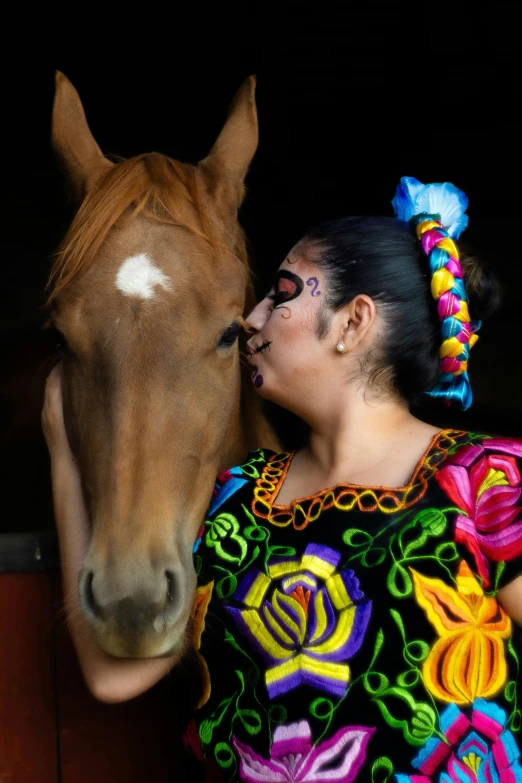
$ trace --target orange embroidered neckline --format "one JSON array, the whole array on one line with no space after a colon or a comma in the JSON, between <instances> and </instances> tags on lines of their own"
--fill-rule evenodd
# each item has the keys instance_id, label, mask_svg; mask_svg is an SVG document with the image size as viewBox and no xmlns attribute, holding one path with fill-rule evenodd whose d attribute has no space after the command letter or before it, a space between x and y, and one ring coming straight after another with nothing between
<instances>
[{"instance_id":1,"label":"orange embroidered neckline","mask_svg":"<svg viewBox=\"0 0 522 783\"><path fill-rule=\"evenodd\" d=\"M299 498L286 505L278 505L275 501L296 451L275 454L265 466L260 477L256 482L252 504L253 513L275 525L285 527L291 524L297 529L303 529L318 518L323 511L335 507L340 510L380 511L384 513L395 513L408 508L421 499L425 493L430 479L460 437L466 433L460 430L444 429L434 435L426 450L419 460L407 485L397 488L364 486L344 482L322 490L312 495Z\"/></svg>"}]
</instances>

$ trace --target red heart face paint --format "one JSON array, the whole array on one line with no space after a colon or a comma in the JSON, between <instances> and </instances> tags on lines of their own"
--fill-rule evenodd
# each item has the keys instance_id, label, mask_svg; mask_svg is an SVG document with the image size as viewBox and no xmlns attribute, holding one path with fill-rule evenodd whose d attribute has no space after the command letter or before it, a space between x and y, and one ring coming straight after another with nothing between
<instances>
[{"instance_id":1,"label":"red heart face paint","mask_svg":"<svg viewBox=\"0 0 522 783\"><path fill-rule=\"evenodd\" d=\"M275 293L267 297L274 302L274 307L277 308L282 304L297 298L302 293L304 286L304 282L299 276L287 270L280 270L276 276L276 280L274 285Z\"/></svg>"}]
</instances>

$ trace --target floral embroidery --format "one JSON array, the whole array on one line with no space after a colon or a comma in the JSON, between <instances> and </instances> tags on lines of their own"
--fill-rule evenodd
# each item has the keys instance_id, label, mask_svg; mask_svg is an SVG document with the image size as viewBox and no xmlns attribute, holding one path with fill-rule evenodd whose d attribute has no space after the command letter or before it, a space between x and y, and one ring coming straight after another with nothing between
<instances>
[{"instance_id":1,"label":"floral embroidery","mask_svg":"<svg viewBox=\"0 0 522 783\"><path fill-rule=\"evenodd\" d=\"M397 490L385 488L368 488L347 484L341 484L297 501L292 507L278 506L276 502L278 490L286 475L293 453L277 453L266 465L260 477L256 482L252 504L252 510L255 515L279 527L293 526L297 530L303 529L316 520L326 511L333 508L343 511L357 510L367 512L378 511L389 514L401 511L411 507L423 497L427 489L429 480L459 439L467 434L461 431L445 430L437 436L423 457L409 484L405 487Z\"/></svg>"},{"instance_id":2,"label":"floral embroidery","mask_svg":"<svg viewBox=\"0 0 522 783\"><path fill-rule=\"evenodd\" d=\"M243 486L247 483L247 479L242 478L243 474L243 469L239 466L226 471L219 476L215 486L211 503L207 513L209 516L216 512L222 505L228 499Z\"/></svg>"},{"instance_id":3,"label":"floral embroidery","mask_svg":"<svg viewBox=\"0 0 522 783\"><path fill-rule=\"evenodd\" d=\"M468 445L458 451L454 458L436 474L436 480L451 499L464 513L457 516L455 527L455 540L467 547L475 559L477 570L487 588L490 584L490 571L488 559L496 562L512 559L522 554L522 520L513 523L522 508L518 504L521 493L521 478L515 457L522 457L522 441L491 438L480 444Z\"/></svg>"},{"instance_id":4,"label":"floral embroidery","mask_svg":"<svg viewBox=\"0 0 522 783\"><path fill-rule=\"evenodd\" d=\"M461 561L456 577L457 591L437 579L426 578L412 569L416 598L441 638L435 643L423 665L423 675L427 688L437 699L458 704L469 704L479 697L489 697L497 693L506 680L507 670L503 640L511 634L511 621L494 597L486 596L465 561Z\"/></svg>"},{"instance_id":5,"label":"floral embroidery","mask_svg":"<svg viewBox=\"0 0 522 783\"><path fill-rule=\"evenodd\" d=\"M193 622L193 642L200 668L202 679L202 693L197 705L197 710L209 700L211 688L210 677L207 664L204 658L199 651L201 646L201 637L205 627L205 620L214 585L214 580L208 584L198 587L195 594L191 614Z\"/></svg>"},{"instance_id":6,"label":"floral embroidery","mask_svg":"<svg viewBox=\"0 0 522 783\"><path fill-rule=\"evenodd\" d=\"M335 573L341 555L330 548L309 544L300 560L273 559L268 565L268 576L257 569L251 569L239 585L234 597L247 608L227 607L241 632L251 640L269 665L264 675L270 699L287 692L304 683L339 696L345 694L350 675L349 668L345 662L355 654L360 647L370 618L371 602L362 600L364 595L352 570Z\"/></svg>"},{"instance_id":7,"label":"floral embroidery","mask_svg":"<svg viewBox=\"0 0 522 783\"><path fill-rule=\"evenodd\" d=\"M397 783L429 783L437 772L440 783L487 783L497 781L501 783L520 783L522 779L522 768L519 762L520 753L512 733L506 726L506 713L497 705L480 698L474 701L470 720L454 704L450 704L440 716L440 727L444 737L444 741L438 738L431 738L412 762L413 767L423 772L422 776L401 774L396 775Z\"/></svg>"},{"instance_id":8,"label":"floral embroidery","mask_svg":"<svg viewBox=\"0 0 522 783\"><path fill-rule=\"evenodd\" d=\"M506 564L502 558L516 557L522 518L522 442L448 430L434 439L408 486L398 489L368 488L345 484L297 501L293 506L277 506L278 493L292 456L253 451L245 464L222 474L195 561L200 586L193 612L193 648L202 670L203 696L185 741L207 768L207 781L254 783L357 782L449 783L458 781L522 783L521 761L513 739L521 734L522 715L517 687L519 660L511 622L494 597L498 585L517 575L518 559ZM309 544L308 525L313 524L313 544Z\"/></svg>"},{"instance_id":9,"label":"floral embroidery","mask_svg":"<svg viewBox=\"0 0 522 783\"><path fill-rule=\"evenodd\" d=\"M315 747L311 744L311 730L307 720L298 722L278 727L274 734L271 750L271 758L264 759L253 751L250 747L233 738L233 744L240 758L240 778L248 783L318 783L323 780L332 783L352 783L366 758L366 747L375 729L359 726L347 726L341 729L330 739Z\"/></svg>"},{"instance_id":10,"label":"floral embroidery","mask_svg":"<svg viewBox=\"0 0 522 783\"><path fill-rule=\"evenodd\" d=\"M209 529L207 532L205 542L208 547L215 548L217 555L227 561L241 565L246 555L247 551L247 544L243 536L239 534L240 528L239 522L234 515L227 513L221 513L212 521L204 523Z\"/></svg>"}]
</instances>

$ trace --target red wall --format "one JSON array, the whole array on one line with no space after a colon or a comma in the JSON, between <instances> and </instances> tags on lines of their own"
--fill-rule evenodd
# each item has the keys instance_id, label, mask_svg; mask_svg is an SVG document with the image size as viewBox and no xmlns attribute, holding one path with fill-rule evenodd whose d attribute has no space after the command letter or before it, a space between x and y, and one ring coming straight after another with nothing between
<instances>
[{"instance_id":1,"label":"red wall","mask_svg":"<svg viewBox=\"0 0 522 783\"><path fill-rule=\"evenodd\" d=\"M174 709L171 683L165 680L147 693L127 703L116 705L105 705L95 700L86 689L67 630L61 602L60 577L56 570L36 573L0 574L0 782L5 783L74 783L181 783L187 779L181 741L181 732Z\"/></svg>"}]
</instances>

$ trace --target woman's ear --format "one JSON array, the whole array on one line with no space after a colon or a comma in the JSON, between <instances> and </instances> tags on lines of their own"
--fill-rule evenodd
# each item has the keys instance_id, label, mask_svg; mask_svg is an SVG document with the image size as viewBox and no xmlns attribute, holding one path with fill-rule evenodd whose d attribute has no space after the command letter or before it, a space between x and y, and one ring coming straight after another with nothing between
<instances>
[{"instance_id":1,"label":"woman's ear","mask_svg":"<svg viewBox=\"0 0 522 783\"><path fill-rule=\"evenodd\" d=\"M340 342L344 343L347 352L351 352L366 339L371 333L376 317L376 308L374 300L370 297L364 294L360 294L355 297L337 314L341 316L341 329L339 335Z\"/></svg>"}]
</instances>

